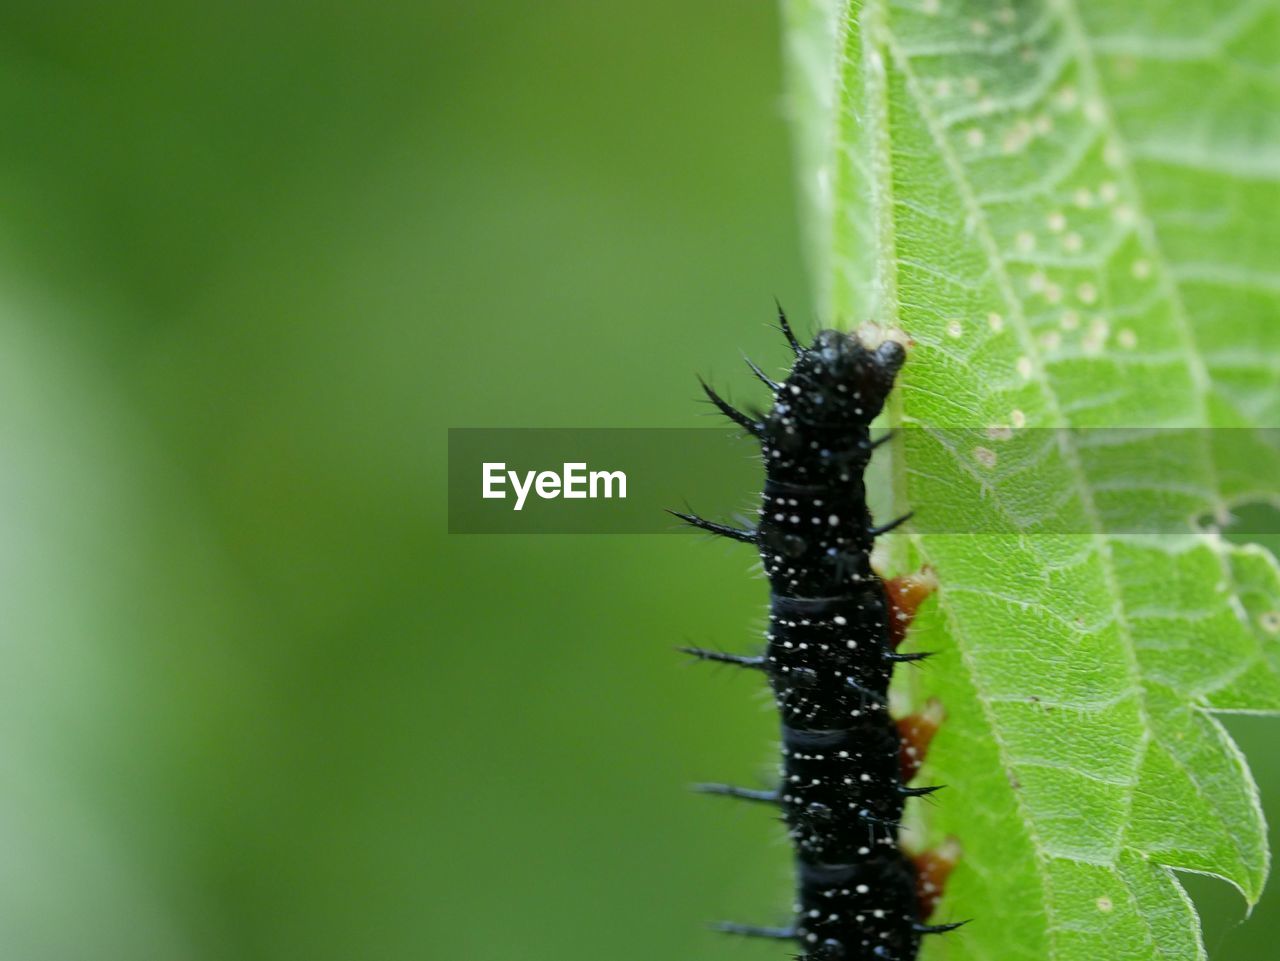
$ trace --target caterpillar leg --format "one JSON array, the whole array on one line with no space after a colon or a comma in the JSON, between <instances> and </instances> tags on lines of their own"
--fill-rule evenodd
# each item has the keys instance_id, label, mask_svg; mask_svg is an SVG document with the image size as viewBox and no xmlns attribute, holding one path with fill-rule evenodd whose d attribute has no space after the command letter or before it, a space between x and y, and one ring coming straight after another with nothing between
<instances>
[{"instance_id":1,"label":"caterpillar leg","mask_svg":"<svg viewBox=\"0 0 1280 961\"><path fill-rule=\"evenodd\" d=\"M944 716L941 704L935 699L931 699L920 712L903 717L896 722L900 738L900 759L903 783L911 781L918 772L924 760L930 743L940 726Z\"/></svg>"},{"instance_id":2,"label":"caterpillar leg","mask_svg":"<svg viewBox=\"0 0 1280 961\"><path fill-rule=\"evenodd\" d=\"M917 895L920 906L920 917L925 918L932 914L943 894L947 880L959 861L961 850L959 844L953 837L934 850L918 854L913 858L917 881ZM920 933L943 933L953 930L968 922L959 922L947 924L929 925L921 924L915 929Z\"/></svg>"},{"instance_id":3,"label":"caterpillar leg","mask_svg":"<svg viewBox=\"0 0 1280 961\"><path fill-rule=\"evenodd\" d=\"M919 607L938 587L937 577L932 568L924 567L919 572L890 579L885 582L885 590L890 610L889 622L891 642L896 649L903 641Z\"/></svg>"}]
</instances>

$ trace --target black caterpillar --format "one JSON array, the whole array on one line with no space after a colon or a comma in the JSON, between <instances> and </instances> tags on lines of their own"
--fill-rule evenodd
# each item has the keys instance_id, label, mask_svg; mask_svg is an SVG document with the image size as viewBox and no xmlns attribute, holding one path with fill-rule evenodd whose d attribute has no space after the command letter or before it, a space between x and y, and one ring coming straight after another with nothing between
<instances>
[{"instance_id":1,"label":"black caterpillar","mask_svg":"<svg viewBox=\"0 0 1280 961\"><path fill-rule=\"evenodd\" d=\"M782 784L778 790L755 790L724 785L703 785L701 790L779 805L794 845L798 888L795 923L782 929L731 924L718 926L732 933L799 941L803 961L915 961L923 935L953 930L960 924L924 924L950 864L925 856L913 860L899 847L898 832L906 798L931 794L938 787L908 787L933 727L923 717L895 724L888 713L888 688L894 665L929 655L895 651L915 608L932 587L925 578L902 578L886 583L873 571L870 556L875 538L905 523L910 514L878 527L873 524L865 498L864 471L876 447L888 437L871 441L868 427L881 410L906 356L902 345L890 339L871 349L853 335L824 329L807 349L797 341L780 306L779 323L796 357L789 375L780 385L747 361L773 394L772 409L758 418L739 411L702 383L713 405L760 441L766 476L757 528L738 529L679 512L671 512L699 529L757 546L772 589L766 652L755 657L694 648L684 650L697 657L761 670L767 675L782 717Z\"/></svg>"}]
</instances>

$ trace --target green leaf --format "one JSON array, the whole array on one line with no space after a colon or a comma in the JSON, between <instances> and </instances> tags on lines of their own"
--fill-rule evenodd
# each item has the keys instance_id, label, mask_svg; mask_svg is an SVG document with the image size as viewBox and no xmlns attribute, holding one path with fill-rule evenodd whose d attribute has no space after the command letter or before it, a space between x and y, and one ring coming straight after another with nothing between
<instances>
[{"instance_id":1,"label":"green leaf","mask_svg":"<svg viewBox=\"0 0 1280 961\"><path fill-rule=\"evenodd\" d=\"M975 922L926 946L924 958L1079 961L1204 958L1197 917L1174 872L1192 871L1224 878L1255 903L1268 873L1265 826L1249 768L1214 713L1280 712L1280 569L1263 549L1234 546L1192 522L1257 497L1274 499L1280 456L1265 438L1230 429L1280 426L1280 275L1272 263L1280 242L1280 7L1273 1L1230 5L1180 0L1001 3L911 0L900 3L789 0L784 4L802 205L820 316L852 326L867 318L902 328L915 341L890 417L912 426L894 450L894 498L959 529L1014 533L917 533L901 539L895 563L934 565L942 586L909 643L942 652L903 687L910 702L936 696L948 715L931 752L928 778L951 789L914 812L917 847L956 837L964 853L935 918ZM939 428L1125 428L1050 432L1029 456L1000 430L956 435ZM1165 534L1115 534L1133 520L1157 520Z\"/></svg>"}]
</instances>

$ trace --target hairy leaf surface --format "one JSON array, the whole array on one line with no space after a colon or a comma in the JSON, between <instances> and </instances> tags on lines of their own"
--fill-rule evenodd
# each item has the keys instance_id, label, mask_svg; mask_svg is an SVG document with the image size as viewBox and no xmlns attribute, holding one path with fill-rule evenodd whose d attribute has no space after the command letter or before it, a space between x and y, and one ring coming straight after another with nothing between
<instances>
[{"instance_id":1,"label":"hairy leaf surface","mask_svg":"<svg viewBox=\"0 0 1280 961\"><path fill-rule=\"evenodd\" d=\"M925 958L1076 961L1204 958L1198 920L1175 871L1217 875L1256 902L1268 872L1265 827L1249 768L1214 714L1280 711L1280 575L1265 550L1231 545L1195 519L1225 516L1235 503L1276 497L1280 455L1256 429L1280 425L1280 26L1280 3L1068 0L1025 2L788 0L784 5L806 234L822 320L853 326L868 318L904 329L915 342L892 417L908 426L894 452L894 497L935 521L904 540L897 562L934 565L942 588L910 643L943 652L906 684L909 699L939 698L948 714L925 776L951 789L917 810L912 842L923 847L954 835L964 852L937 918L976 921L926 947ZM1013 455L1007 431L1042 427L1031 456ZM939 512L970 533L940 533ZM987 428L958 436L941 428Z\"/></svg>"}]
</instances>

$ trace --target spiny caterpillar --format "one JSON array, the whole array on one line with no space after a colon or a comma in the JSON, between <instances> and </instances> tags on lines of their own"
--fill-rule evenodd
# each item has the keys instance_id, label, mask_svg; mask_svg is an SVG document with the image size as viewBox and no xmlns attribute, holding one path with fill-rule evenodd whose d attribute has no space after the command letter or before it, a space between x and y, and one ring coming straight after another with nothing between
<instances>
[{"instance_id":1,"label":"spiny caterpillar","mask_svg":"<svg viewBox=\"0 0 1280 961\"><path fill-rule=\"evenodd\" d=\"M698 658L764 671L781 714L782 782L776 790L757 790L720 784L701 785L703 791L779 805L794 847L798 890L793 924L778 928L723 924L721 931L799 942L803 961L915 961L923 935L951 931L961 924L925 924L954 859L938 854L910 858L898 844L905 799L931 794L937 786L909 787L938 719L922 714L895 723L888 711L888 689L894 665L929 655L896 652L916 609L935 586L927 574L884 581L871 567L874 539L906 522L911 514L875 527L866 502L864 472L875 448L887 439L870 440L870 424L880 412L906 357L903 346L891 338L869 347L855 335L824 329L807 349L797 341L779 305L779 324L796 357L787 379L778 384L748 360L755 375L773 392L772 409L758 418L732 407L703 381L702 386L713 405L760 442L765 469L763 499L755 529L738 529L681 512L671 512L696 528L757 546L772 591L766 650L761 656L738 655L698 648L682 649Z\"/></svg>"}]
</instances>

